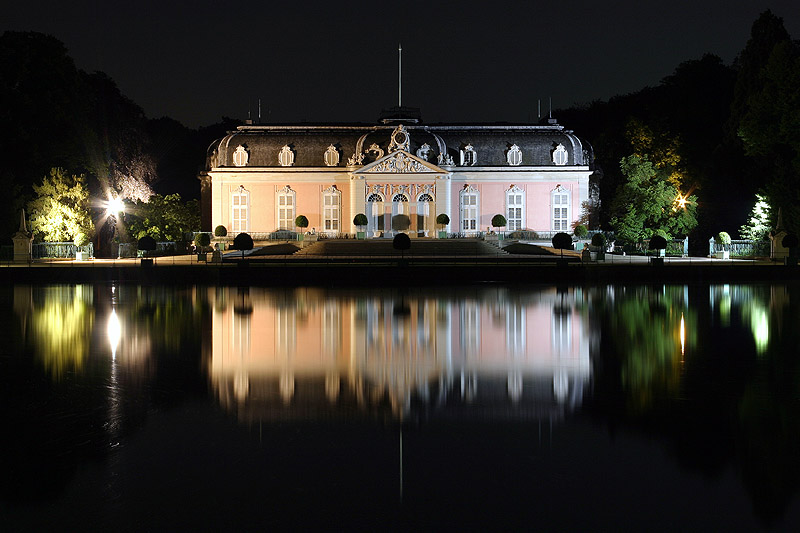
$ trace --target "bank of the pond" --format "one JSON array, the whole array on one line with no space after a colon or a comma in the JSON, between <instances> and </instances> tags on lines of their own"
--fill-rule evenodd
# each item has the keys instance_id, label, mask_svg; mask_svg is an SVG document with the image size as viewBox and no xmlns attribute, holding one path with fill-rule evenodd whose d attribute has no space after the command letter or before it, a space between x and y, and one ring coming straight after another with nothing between
<instances>
[{"instance_id":1,"label":"bank of the pond","mask_svg":"<svg viewBox=\"0 0 800 533\"><path fill-rule=\"evenodd\" d=\"M0 283L76 283L121 282L163 284L196 283L217 285L293 286L425 286L494 283L514 284L553 283L700 282L748 282L794 280L800 278L800 268L765 262L761 263L751 262L677 261L655 266L645 261L624 263L587 263L573 262L558 264L554 261L539 261L473 260L456 259L433 261L414 260L366 261L355 259L331 261L300 261L291 259L266 261L233 261L220 264L160 261L151 266L143 266L133 261L99 262L84 264L69 262L22 265L5 265L0 268Z\"/></svg>"}]
</instances>

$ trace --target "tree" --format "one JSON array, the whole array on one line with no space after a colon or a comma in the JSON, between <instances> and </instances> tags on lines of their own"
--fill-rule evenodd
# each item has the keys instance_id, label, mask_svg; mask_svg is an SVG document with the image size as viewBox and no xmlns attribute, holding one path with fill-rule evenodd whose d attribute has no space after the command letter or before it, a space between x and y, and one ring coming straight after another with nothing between
<instances>
[{"instance_id":1,"label":"tree","mask_svg":"<svg viewBox=\"0 0 800 533\"><path fill-rule=\"evenodd\" d=\"M198 252L204 252L210 245L210 235L204 232L197 235L196 242L198 246Z\"/></svg>"},{"instance_id":2,"label":"tree","mask_svg":"<svg viewBox=\"0 0 800 533\"><path fill-rule=\"evenodd\" d=\"M296 227L297 226L303 230L309 226L309 222L306 216L302 215L300 215L296 217L294 222Z\"/></svg>"},{"instance_id":3,"label":"tree","mask_svg":"<svg viewBox=\"0 0 800 533\"><path fill-rule=\"evenodd\" d=\"M362 228L368 225L368 220L365 214L361 213L359 213L354 216L353 223L356 227Z\"/></svg>"},{"instance_id":4,"label":"tree","mask_svg":"<svg viewBox=\"0 0 800 533\"><path fill-rule=\"evenodd\" d=\"M234 249L242 251L242 258L244 258L244 252L248 250L253 250L254 244L252 237L247 233L238 233L234 239L233 244Z\"/></svg>"},{"instance_id":5,"label":"tree","mask_svg":"<svg viewBox=\"0 0 800 533\"><path fill-rule=\"evenodd\" d=\"M200 219L198 202L194 200L183 203L179 194L165 195L154 194L148 201L135 201L125 217L129 234L135 239L151 234L157 241L184 241L185 234L200 229Z\"/></svg>"},{"instance_id":6,"label":"tree","mask_svg":"<svg viewBox=\"0 0 800 533\"><path fill-rule=\"evenodd\" d=\"M436 218L436 223L442 227L442 229L450 223L450 219L448 215L444 213L440 213Z\"/></svg>"},{"instance_id":7,"label":"tree","mask_svg":"<svg viewBox=\"0 0 800 533\"><path fill-rule=\"evenodd\" d=\"M670 182L670 170L666 167L658 170L648 158L634 155L622 159L620 166L626 182L619 186L612 210L611 223L615 230L618 239L623 242L634 243L644 240L662 230L667 236L686 235L697 225L696 216L696 196L683 196Z\"/></svg>"},{"instance_id":8,"label":"tree","mask_svg":"<svg viewBox=\"0 0 800 533\"><path fill-rule=\"evenodd\" d=\"M36 199L28 203L28 211L30 218L30 228L37 240L56 242L72 241L78 233L94 235L94 226L91 219L89 209L89 194L85 176L68 174L63 168L52 168L49 175L43 177L42 184L33 186L34 192L38 195Z\"/></svg>"},{"instance_id":9,"label":"tree","mask_svg":"<svg viewBox=\"0 0 800 533\"><path fill-rule=\"evenodd\" d=\"M741 238L754 241L767 241L771 226L770 219L771 210L768 202L766 196L760 194L756 194L756 201L746 224L740 227L739 231Z\"/></svg>"},{"instance_id":10,"label":"tree","mask_svg":"<svg viewBox=\"0 0 800 533\"><path fill-rule=\"evenodd\" d=\"M501 214L495 214L491 220L491 225L494 227L505 227L507 224L506 218Z\"/></svg>"},{"instance_id":11,"label":"tree","mask_svg":"<svg viewBox=\"0 0 800 533\"><path fill-rule=\"evenodd\" d=\"M227 236L227 230L224 225L219 225L215 228L214 233L215 237L223 237Z\"/></svg>"},{"instance_id":12,"label":"tree","mask_svg":"<svg viewBox=\"0 0 800 533\"><path fill-rule=\"evenodd\" d=\"M562 257L563 257L563 249L572 249L572 240L571 236L564 232L560 232L555 234L552 238L552 243L554 248L559 249Z\"/></svg>"}]
</instances>

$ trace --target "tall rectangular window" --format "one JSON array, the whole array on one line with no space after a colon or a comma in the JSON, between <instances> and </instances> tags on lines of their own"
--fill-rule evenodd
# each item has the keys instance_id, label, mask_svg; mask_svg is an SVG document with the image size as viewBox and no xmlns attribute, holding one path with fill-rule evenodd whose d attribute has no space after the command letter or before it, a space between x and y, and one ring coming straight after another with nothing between
<instances>
[{"instance_id":1,"label":"tall rectangular window","mask_svg":"<svg viewBox=\"0 0 800 533\"><path fill-rule=\"evenodd\" d=\"M337 233L340 231L340 203L341 193L335 187L331 187L323 192L323 219L324 229L326 232Z\"/></svg>"},{"instance_id":2,"label":"tall rectangular window","mask_svg":"<svg viewBox=\"0 0 800 533\"><path fill-rule=\"evenodd\" d=\"M554 231L568 231L569 225L569 191L560 187L553 191L551 196L552 202L552 221Z\"/></svg>"},{"instance_id":3,"label":"tall rectangular window","mask_svg":"<svg viewBox=\"0 0 800 533\"><path fill-rule=\"evenodd\" d=\"M524 191L514 186L513 188L508 190L506 194L507 214L507 226L508 230L519 230L524 228Z\"/></svg>"},{"instance_id":4,"label":"tall rectangular window","mask_svg":"<svg viewBox=\"0 0 800 533\"><path fill-rule=\"evenodd\" d=\"M233 234L250 231L248 225L249 212L249 193L241 186L231 194L231 226Z\"/></svg>"},{"instance_id":5,"label":"tall rectangular window","mask_svg":"<svg viewBox=\"0 0 800 533\"><path fill-rule=\"evenodd\" d=\"M469 188L461 193L461 227L462 231L477 231L478 227L479 199L479 191Z\"/></svg>"},{"instance_id":6,"label":"tall rectangular window","mask_svg":"<svg viewBox=\"0 0 800 533\"><path fill-rule=\"evenodd\" d=\"M294 222L295 218L295 208L296 192L287 186L278 191L277 197L278 229L293 229L295 226Z\"/></svg>"}]
</instances>

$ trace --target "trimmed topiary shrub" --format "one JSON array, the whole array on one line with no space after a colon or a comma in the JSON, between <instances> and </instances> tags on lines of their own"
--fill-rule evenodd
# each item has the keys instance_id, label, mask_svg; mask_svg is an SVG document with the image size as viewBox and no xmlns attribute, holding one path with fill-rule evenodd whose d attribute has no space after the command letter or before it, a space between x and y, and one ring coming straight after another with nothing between
<instances>
[{"instance_id":1,"label":"trimmed topiary shrub","mask_svg":"<svg viewBox=\"0 0 800 533\"><path fill-rule=\"evenodd\" d=\"M74 239L74 243L77 247L81 248L89 244L90 240L85 233L80 232L75 235Z\"/></svg>"},{"instance_id":2,"label":"trimmed topiary shrub","mask_svg":"<svg viewBox=\"0 0 800 533\"><path fill-rule=\"evenodd\" d=\"M208 233L201 233L197 235L195 242L198 248L198 252L202 252L206 250L210 245L210 237Z\"/></svg>"},{"instance_id":3,"label":"trimmed topiary shrub","mask_svg":"<svg viewBox=\"0 0 800 533\"><path fill-rule=\"evenodd\" d=\"M659 235L655 235L650 239L648 247L649 250L662 250L666 249L667 244L667 240L663 236Z\"/></svg>"},{"instance_id":4,"label":"trimmed topiary shrub","mask_svg":"<svg viewBox=\"0 0 800 533\"><path fill-rule=\"evenodd\" d=\"M147 255L147 252L153 252L156 248L156 242L154 238L148 235L146 235L138 240L137 245L139 251L145 252L144 256Z\"/></svg>"},{"instance_id":5,"label":"trimmed topiary shrub","mask_svg":"<svg viewBox=\"0 0 800 533\"><path fill-rule=\"evenodd\" d=\"M304 229L308 227L309 226L309 222L306 216L302 215L298 215L300 216L297 216L294 222L296 226L302 229Z\"/></svg>"},{"instance_id":6,"label":"trimmed topiary shrub","mask_svg":"<svg viewBox=\"0 0 800 533\"><path fill-rule=\"evenodd\" d=\"M365 214L361 213L357 214L356 214L353 220L353 224L358 227L363 227L368 225L368 220Z\"/></svg>"},{"instance_id":7,"label":"trimmed topiary shrub","mask_svg":"<svg viewBox=\"0 0 800 533\"><path fill-rule=\"evenodd\" d=\"M495 214L491 220L491 225L494 227L504 227L507 225L507 221L505 217L501 214Z\"/></svg>"},{"instance_id":8,"label":"trimmed topiary shrub","mask_svg":"<svg viewBox=\"0 0 800 533\"><path fill-rule=\"evenodd\" d=\"M252 250L254 245L252 237L247 233L240 233L234 238L233 245L234 249L242 251L242 257L244 257L244 251Z\"/></svg>"},{"instance_id":9,"label":"trimmed topiary shrub","mask_svg":"<svg viewBox=\"0 0 800 533\"><path fill-rule=\"evenodd\" d=\"M227 236L227 230L225 226L223 225L219 225L215 228L214 233L215 237L223 237Z\"/></svg>"},{"instance_id":10,"label":"trimmed topiary shrub","mask_svg":"<svg viewBox=\"0 0 800 533\"><path fill-rule=\"evenodd\" d=\"M563 249L572 249L572 237L566 233L560 232L555 234L552 238L552 243L554 248L561 250L561 255L563 258Z\"/></svg>"},{"instance_id":11,"label":"trimmed topiary shrub","mask_svg":"<svg viewBox=\"0 0 800 533\"><path fill-rule=\"evenodd\" d=\"M726 246L731 244L731 238L728 233L723 231L718 233L714 238L716 244Z\"/></svg>"},{"instance_id":12,"label":"trimmed topiary shrub","mask_svg":"<svg viewBox=\"0 0 800 533\"><path fill-rule=\"evenodd\" d=\"M592 236L591 245L603 249L605 249L607 242L605 235L601 233L597 233Z\"/></svg>"},{"instance_id":13,"label":"trimmed topiary shrub","mask_svg":"<svg viewBox=\"0 0 800 533\"><path fill-rule=\"evenodd\" d=\"M585 225L580 224L575 227L574 232L574 236L580 239L585 239L588 235L588 230Z\"/></svg>"},{"instance_id":14,"label":"trimmed topiary shrub","mask_svg":"<svg viewBox=\"0 0 800 533\"><path fill-rule=\"evenodd\" d=\"M437 224L441 226L445 226L449 224L450 223L450 219L448 215L444 213L440 213L436 218L436 224Z\"/></svg>"}]
</instances>

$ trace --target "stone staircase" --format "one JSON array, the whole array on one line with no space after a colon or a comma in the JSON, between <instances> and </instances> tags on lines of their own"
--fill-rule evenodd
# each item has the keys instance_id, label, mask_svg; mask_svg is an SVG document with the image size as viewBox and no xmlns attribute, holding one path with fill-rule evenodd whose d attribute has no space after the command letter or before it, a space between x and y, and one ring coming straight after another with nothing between
<instances>
[{"instance_id":1,"label":"stone staircase","mask_svg":"<svg viewBox=\"0 0 800 533\"><path fill-rule=\"evenodd\" d=\"M294 256L359 256L363 257L386 256L399 256L401 252L393 248L391 239L358 240L334 239L319 241L296 252ZM508 255L502 249L478 239L411 239L411 249L405 251L405 255L413 257L428 256L489 256Z\"/></svg>"}]
</instances>

